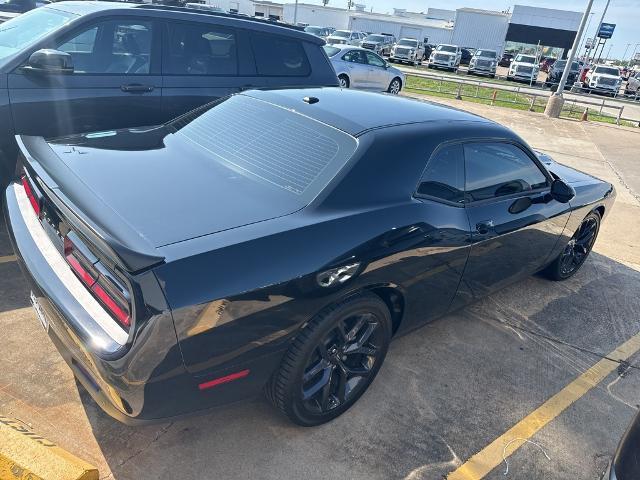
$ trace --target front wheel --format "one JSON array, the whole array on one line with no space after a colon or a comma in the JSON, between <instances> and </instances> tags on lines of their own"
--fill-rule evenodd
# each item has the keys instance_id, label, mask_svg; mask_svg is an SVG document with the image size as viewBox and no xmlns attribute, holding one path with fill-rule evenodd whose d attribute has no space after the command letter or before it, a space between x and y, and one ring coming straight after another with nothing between
<instances>
[{"instance_id":1,"label":"front wheel","mask_svg":"<svg viewBox=\"0 0 640 480\"><path fill-rule=\"evenodd\" d=\"M581 267L590 253L595 242L600 228L601 218L597 212L591 212L584 218L579 227L563 250L558 256L543 272L550 279L559 281L568 279L576 273Z\"/></svg>"},{"instance_id":2,"label":"front wheel","mask_svg":"<svg viewBox=\"0 0 640 480\"><path fill-rule=\"evenodd\" d=\"M388 88L387 92L396 95L400 93L402 87L402 83L400 79L398 78L394 78L391 82Z\"/></svg>"},{"instance_id":3,"label":"front wheel","mask_svg":"<svg viewBox=\"0 0 640 480\"><path fill-rule=\"evenodd\" d=\"M346 76L348 75L340 74L338 78L339 82L339 86L342 88L349 88L350 82L348 77Z\"/></svg>"},{"instance_id":4,"label":"front wheel","mask_svg":"<svg viewBox=\"0 0 640 480\"><path fill-rule=\"evenodd\" d=\"M389 311L385 303L374 294L366 293L347 299L317 315L304 327L283 358L281 366L267 386L267 395L274 405L295 423L304 426L315 426L329 421L339 416L352 406L367 389L377 374L385 358L391 337L392 327Z\"/></svg>"}]
</instances>

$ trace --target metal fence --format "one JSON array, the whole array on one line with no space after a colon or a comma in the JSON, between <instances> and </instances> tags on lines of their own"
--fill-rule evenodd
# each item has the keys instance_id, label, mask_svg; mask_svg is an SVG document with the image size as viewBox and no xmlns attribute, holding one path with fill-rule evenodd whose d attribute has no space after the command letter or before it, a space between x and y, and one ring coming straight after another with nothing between
<instances>
[{"instance_id":1,"label":"metal fence","mask_svg":"<svg viewBox=\"0 0 640 480\"><path fill-rule=\"evenodd\" d=\"M407 72L407 76L421 78L430 80L432 84L429 88L409 86L412 90L451 95L459 99L466 97L484 100L491 105L500 104L512 104L527 107L530 111L543 110L549 97L553 95L551 91L527 85L507 85L489 80L464 78L448 75L415 72ZM604 117L608 117L618 125L622 122L628 122L640 127L640 103L631 100L619 98L598 98L587 93L566 91L563 114L570 116L584 112L597 114Z\"/></svg>"}]
</instances>

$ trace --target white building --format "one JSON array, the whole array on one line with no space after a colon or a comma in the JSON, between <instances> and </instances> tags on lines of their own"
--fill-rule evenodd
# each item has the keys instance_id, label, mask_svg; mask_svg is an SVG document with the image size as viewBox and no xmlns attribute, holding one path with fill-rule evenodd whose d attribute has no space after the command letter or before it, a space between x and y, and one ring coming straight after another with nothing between
<instances>
[{"instance_id":1,"label":"white building","mask_svg":"<svg viewBox=\"0 0 640 480\"><path fill-rule=\"evenodd\" d=\"M506 34L509 26L509 14L500 12L468 8L461 8L456 11L455 24L452 39L452 43L462 47L481 48L496 50L500 56L504 50Z\"/></svg>"},{"instance_id":2,"label":"white building","mask_svg":"<svg viewBox=\"0 0 640 480\"><path fill-rule=\"evenodd\" d=\"M251 16L254 16L255 11L254 6L254 2L251 0L204 0L204 4L215 7L219 8L223 11L233 13L239 13Z\"/></svg>"},{"instance_id":3,"label":"white building","mask_svg":"<svg viewBox=\"0 0 640 480\"><path fill-rule=\"evenodd\" d=\"M403 13L394 15L388 15L372 13L352 13L350 16L349 29L368 32L387 33L394 35L398 38L415 38L426 42L435 44L442 43L450 43L452 37L453 29L448 21L444 20L428 19L423 15L421 16L407 15Z\"/></svg>"},{"instance_id":4,"label":"white building","mask_svg":"<svg viewBox=\"0 0 640 480\"><path fill-rule=\"evenodd\" d=\"M265 0L254 0L254 4L255 14L256 17L268 18L274 20L282 20L284 16L283 10L285 9L283 4Z\"/></svg>"},{"instance_id":5,"label":"white building","mask_svg":"<svg viewBox=\"0 0 640 480\"><path fill-rule=\"evenodd\" d=\"M295 4L288 3L283 5L283 18L285 22L320 26L333 27L337 29L347 29L349 25L349 11L345 9L318 5L299 3L297 7L297 17L296 12Z\"/></svg>"}]
</instances>

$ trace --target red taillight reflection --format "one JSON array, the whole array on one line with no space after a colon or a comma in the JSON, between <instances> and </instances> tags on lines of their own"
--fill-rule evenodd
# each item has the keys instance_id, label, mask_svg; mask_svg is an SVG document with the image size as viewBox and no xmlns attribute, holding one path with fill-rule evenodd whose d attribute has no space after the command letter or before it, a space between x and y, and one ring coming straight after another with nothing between
<instances>
[{"instance_id":1,"label":"red taillight reflection","mask_svg":"<svg viewBox=\"0 0 640 480\"><path fill-rule=\"evenodd\" d=\"M209 381L199 384L198 387L201 390L209 389L218 385L232 381L238 379L243 378L249 375L250 371L251 370L247 369L232 374Z\"/></svg>"},{"instance_id":2,"label":"red taillight reflection","mask_svg":"<svg viewBox=\"0 0 640 480\"><path fill-rule=\"evenodd\" d=\"M39 217L41 209L38 201L34 194L33 190L26 175L24 175L21 180L27 196L37 216Z\"/></svg>"},{"instance_id":3,"label":"red taillight reflection","mask_svg":"<svg viewBox=\"0 0 640 480\"><path fill-rule=\"evenodd\" d=\"M129 313L120 308L119 306L111 297L100 285L96 283L91 289L95 293L98 298L110 311L123 326L130 327L130 318Z\"/></svg>"}]
</instances>

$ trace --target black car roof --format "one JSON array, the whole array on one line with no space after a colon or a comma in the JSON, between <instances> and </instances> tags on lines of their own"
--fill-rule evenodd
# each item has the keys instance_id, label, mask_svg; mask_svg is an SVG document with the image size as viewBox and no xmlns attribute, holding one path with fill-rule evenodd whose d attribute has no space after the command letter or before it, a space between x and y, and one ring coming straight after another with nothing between
<instances>
[{"instance_id":1,"label":"black car roof","mask_svg":"<svg viewBox=\"0 0 640 480\"><path fill-rule=\"evenodd\" d=\"M242 15L202 10L186 7L178 7L150 4L142 4L123 2L97 1L83 1L74 0L51 3L44 7L60 10L80 16L102 12L127 12L135 11L145 14L154 13L156 17L191 19L202 21L209 21L239 28L245 28L282 34L295 37L305 41L321 45L325 44L325 40L303 31L302 27Z\"/></svg>"},{"instance_id":2,"label":"black car roof","mask_svg":"<svg viewBox=\"0 0 640 480\"><path fill-rule=\"evenodd\" d=\"M381 127L424 122L452 122L457 121L478 122L503 128L493 122L478 116L450 107L430 102L384 94L332 87L320 88L261 90L245 91L242 95L247 95L299 113L341 130L356 137L365 131ZM317 99L317 102L303 100L307 97Z\"/></svg>"}]
</instances>

